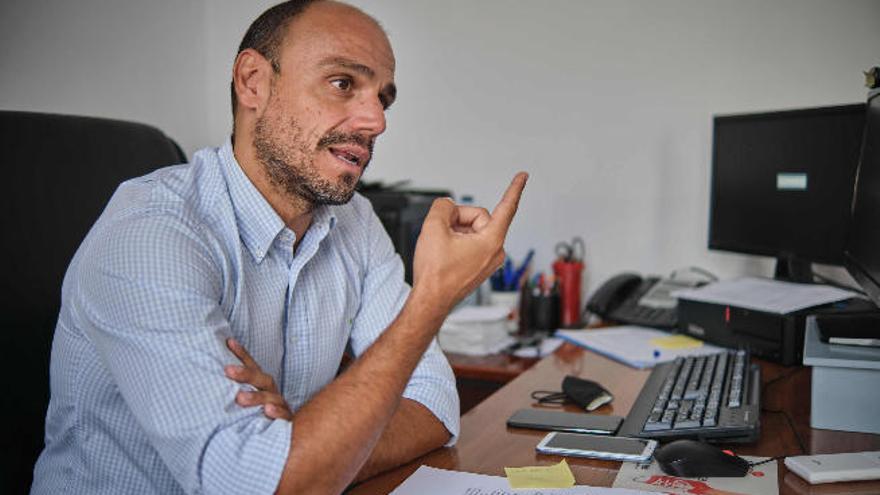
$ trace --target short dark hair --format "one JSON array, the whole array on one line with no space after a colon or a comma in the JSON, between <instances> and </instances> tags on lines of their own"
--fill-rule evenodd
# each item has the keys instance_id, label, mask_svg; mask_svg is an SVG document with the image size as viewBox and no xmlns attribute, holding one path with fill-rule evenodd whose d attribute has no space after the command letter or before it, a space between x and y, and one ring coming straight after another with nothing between
<instances>
[{"instance_id":1,"label":"short dark hair","mask_svg":"<svg viewBox=\"0 0 880 495\"><path fill-rule=\"evenodd\" d=\"M290 0L276 5L263 12L249 27L239 46L236 56L246 49L254 49L270 62L275 73L280 73L280 63L278 58L281 44L286 34L287 27L292 20L304 12L307 7L321 0ZM237 107L237 96L235 90L234 81L231 81L231 102L234 121Z\"/></svg>"}]
</instances>

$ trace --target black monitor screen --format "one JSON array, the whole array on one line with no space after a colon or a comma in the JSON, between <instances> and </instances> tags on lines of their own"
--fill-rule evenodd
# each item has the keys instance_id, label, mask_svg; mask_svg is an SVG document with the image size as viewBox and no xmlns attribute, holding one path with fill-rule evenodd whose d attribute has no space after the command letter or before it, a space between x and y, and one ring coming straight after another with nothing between
<instances>
[{"instance_id":1,"label":"black monitor screen","mask_svg":"<svg viewBox=\"0 0 880 495\"><path fill-rule=\"evenodd\" d=\"M880 305L880 90L874 90L869 97L863 144L856 180L855 194L852 205L852 215L845 253L847 269L872 298L876 304Z\"/></svg>"},{"instance_id":2,"label":"black monitor screen","mask_svg":"<svg viewBox=\"0 0 880 495\"><path fill-rule=\"evenodd\" d=\"M842 265L847 223L850 213L855 170L857 166L864 123L865 104L810 109L714 117L714 132L709 241L709 248L788 259Z\"/></svg>"}]
</instances>

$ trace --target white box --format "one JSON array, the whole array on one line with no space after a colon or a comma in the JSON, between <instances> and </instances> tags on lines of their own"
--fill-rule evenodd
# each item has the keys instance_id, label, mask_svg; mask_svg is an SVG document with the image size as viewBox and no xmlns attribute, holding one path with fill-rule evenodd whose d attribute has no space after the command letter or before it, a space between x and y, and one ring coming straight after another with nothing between
<instances>
[{"instance_id":1,"label":"white box","mask_svg":"<svg viewBox=\"0 0 880 495\"><path fill-rule=\"evenodd\" d=\"M880 349L876 348L827 344L819 340L819 329L813 316L807 318L804 346L804 365L812 366L811 411L810 426L814 428L880 434L880 357Z\"/></svg>"}]
</instances>

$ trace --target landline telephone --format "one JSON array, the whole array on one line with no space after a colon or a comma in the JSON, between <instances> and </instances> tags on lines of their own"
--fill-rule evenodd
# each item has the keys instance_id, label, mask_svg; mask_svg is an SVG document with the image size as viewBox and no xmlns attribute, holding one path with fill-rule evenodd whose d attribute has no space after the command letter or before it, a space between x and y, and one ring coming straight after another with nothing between
<instances>
[{"instance_id":1,"label":"landline telephone","mask_svg":"<svg viewBox=\"0 0 880 495\"><path fill-rule=\"evenodd\" d=\"M662 328L674 328L677 324L677 299L670 294L675 291L704 285L716 277L700 269L692 269L709 280L696 280L692 278L675 278L675 271L672 276L665 278L651 276L643 278L637 274L629 272L619 274L606 281L590 298L586 306L587 311L608 321Z\"/></svg>"}]
</instances>

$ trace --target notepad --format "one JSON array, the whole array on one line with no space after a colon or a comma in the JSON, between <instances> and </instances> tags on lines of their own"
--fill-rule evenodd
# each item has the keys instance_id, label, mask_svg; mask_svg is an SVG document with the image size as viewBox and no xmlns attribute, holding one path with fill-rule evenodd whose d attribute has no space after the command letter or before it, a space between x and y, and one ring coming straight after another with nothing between
<instances>
[{"instance_id":1,"label":"notepad","mask_svg":"<svg viewBox=\"0 0 880 495\"><path fill-rule=\"evenodd\" d=\"M650 343L658 349L665 350L671 350L697 348L702 346L703 342L687 335L681 334L674 335L669 335L652 339Z\"/></svg>"},{"instance_id":2,"label":"notepad","mask_svg":"<svg viewBox=\"0 0 880 495\"><path fill-rule=\"evenodd\" d=\"M530 488L566 488L574 486L575 479L566 461L564 459L557 464L549 466L506 467L504 468L510 487L515 489Z\"/></svg>"}]
</instances>

